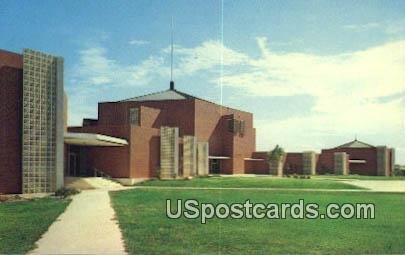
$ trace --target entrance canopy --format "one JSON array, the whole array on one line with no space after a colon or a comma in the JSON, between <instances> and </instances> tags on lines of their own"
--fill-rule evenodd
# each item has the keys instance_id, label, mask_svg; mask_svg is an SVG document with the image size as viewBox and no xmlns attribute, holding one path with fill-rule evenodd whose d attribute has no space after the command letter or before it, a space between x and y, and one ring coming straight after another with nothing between
<instances>
[{"instance_id":1,"label":"entrance canopy","mask_svg":"<svg viewBox=\"0 0 405 255\"><path fill-rule=\"evenodd\" d=\"M230 159L230 157L224 156L209 156L209 159Z\"/></svg>"},{"instance_id":2,"label":"entrance canopy","mask_svg":"<svg viewBox=\"0 0 405 255\"><path fill-rule=\"evenodd\" d=\"M124 139L99 134L89 133L78 133L68 132L64 134L64 141L66 144L82 146L123 146L128 145L128 142Z\"/></svg>"}]
</instances>

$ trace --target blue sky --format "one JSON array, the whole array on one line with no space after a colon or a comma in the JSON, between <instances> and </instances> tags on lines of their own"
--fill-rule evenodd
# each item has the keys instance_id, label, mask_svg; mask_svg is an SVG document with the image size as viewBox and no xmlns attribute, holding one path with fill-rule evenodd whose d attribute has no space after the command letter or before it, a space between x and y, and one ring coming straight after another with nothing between
<instances>
[{"instance_id":1,"label":"blue sky","mask_svg":"<svg viewBox=\"0 0 405 255\"><path fill-rule=\"evenodd\" d=\"M375 145L385 144L397 148L397 161L405 164L405 1L223 1L223 31L221 31L221 1L10 1L0 0L0 48L21 53L23 48L32 48L65 57L65 88L69 96L69 124L78 125L83 117L97 117L97 102L117 100L169 88L170 22L173 15L175 26L174 33L175 41L174 76L177 89L219 103L221 99L221 83L223 88L223 101L225 105L246 110L254 113L257 132L257 146L259 150L268 150L278 143L289 151L298 151L331 147L352 140L356 134L359 139ZM221 77L221 55L223 56Z\"/></svg>"}]
</instances>

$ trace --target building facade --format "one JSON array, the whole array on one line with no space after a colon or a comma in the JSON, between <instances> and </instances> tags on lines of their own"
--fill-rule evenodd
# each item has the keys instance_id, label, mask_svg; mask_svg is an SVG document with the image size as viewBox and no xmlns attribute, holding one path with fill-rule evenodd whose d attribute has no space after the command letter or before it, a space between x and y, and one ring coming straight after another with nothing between
<instances>
[{"instance_id":1,"label":"building facade","mask_svg":"<svg viewBox=\"0 0 405 255\"><path fill-rule=\"evenodd\" d=\"M251 158L255 148L255 130L253 126L253 117L251 113L225 107L195 97L171 88L165 91L115 102L107 102L99 103L98 119L83 119L83 127L70 127L68 132L93 133L99 133L128 140L129 146L123 147L113 147L105 148L97 147L69 146L69 152L78 152L74 157L79 158L79 162L73 164L82 166L86 169L81 172L94 172L90 169L97 169L116 178L128 178L132 179L157 177L164 151L161 147L162 141L161 129L165 127L177 128L178 146L178 171L182 174L185 161L183 156L188 154L189 146L198 148L198 143L206 142L210 168L211 173L236 174L243 174L245 170L245 162ZM68 163L65 172L72 172ZM187 145L189 141L193 141L195 138L195 144ZM195 153L190 154L191 157L196 157ZM184 147L187 151L185 155Z\"/></svg>"},{"instance_id":2,"label":"building facade","mask_svg":"<svg viewBox=\"0 0 405 255\"><path fill-rule=\"evenodd\" d=\"M278 175L293 174L327 174L391 175L395 164L395 150L384 146L373 146L356 140L330 149L325 149L318 153L311 151L286 153L276 171L270 167L267 158L268 152L256 151L256 134L251 113L219 105L176 90L172 81L168 90L114 102L102 102L98 104L98 119L84 119L81 127L67 127L67 98L63 90L63 59L43 53L27 49L20 54L0 50L0 193L29 193L52 192L63 186L65 176L109 176L129 185L138 179L201 176L212 174L268 174L277 172Z\"/></svg>"},{"instance_id":3,"label":"building facade","mask_svg":"<svg viewBox=\"0 0 405 255\"><path fill-rule=\"evenodd\" d=\"M22 54L0 51L0 119L1 123L0 144L0 193L32 193L51 192L63 186L63 80L63 59L29 49L25 49Z\"/></svg>"},{"instance_id":4,"label":"building facade","mask_svg":"<svg viewBox=\"0 0 405 255\"><path fill-rule=\"evenodd\" d=\"M282 161L283 172L285 175L292 174L338 174L340 175L353 174L375 176L388 176L392 175L395 165L395 150L386 146L375 146L356 140L355 140L333 148L327 149L322 149L319 154L313 151L299 152L287 152ZM270 167L266 160L257 162L252 162L251 166L247 169L247 173L266 173ZM254 158L267 158L267 152L254 152Z\"/></svg>"}]
</instances>

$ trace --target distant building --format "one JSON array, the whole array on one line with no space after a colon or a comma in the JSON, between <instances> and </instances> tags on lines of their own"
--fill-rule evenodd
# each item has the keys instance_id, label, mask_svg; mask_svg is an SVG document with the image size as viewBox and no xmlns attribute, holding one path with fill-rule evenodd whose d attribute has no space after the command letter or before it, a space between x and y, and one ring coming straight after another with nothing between
<instances>
[{"instance_id":1,"label":"distant building","mask_svg":"<svg viewBox=\"0 0 405 255\"><path fill-rule=\"evenodd\" d=\"M312 166L317 174L324 174L328 173L333 174L347 174L370 175L378 175L387 176L392 175L395 163L395 150L386 146L373 146L355 139L355 140L331 149L323 149L320 154L314 152L294 153L287 153L284 165L284 174L292 174L294 173L301 174L305 173L305 165L304 161L305 156L310 158L313 157Z\"/></svg>"}]
</instances>

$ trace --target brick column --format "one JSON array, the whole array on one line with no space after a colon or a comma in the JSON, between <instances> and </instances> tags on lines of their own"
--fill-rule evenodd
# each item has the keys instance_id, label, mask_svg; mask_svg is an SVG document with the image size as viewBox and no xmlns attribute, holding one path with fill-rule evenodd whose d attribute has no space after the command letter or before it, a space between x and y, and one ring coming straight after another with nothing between
<instances>
[{"instance_id":1,"label":"brick column","mask_svg":"<svg viewBox=\"0 0 405 255\"><path fill-rule=\"evenodd\" d=\"M377 175L382 176L388 176L389 174L389 161L390 163L389 157L388 150L386 146L377 146Z\"/></svg>"},{"instance_id":2,"label":"brick column","mask_svg":"<svg viewBox=\"0 0 405 255\"><path fill-rule=\"evenodd\" d=\"M178 148L179 144L178 137L178 128L166 127L161 127L160 132L160 179L167 179L176 178L178 175L178 165L179 155Z\"/></svg>"},{"instance_id":3,"label":"brick column","mask_svg":"<svg viewBox=\"0 0 405 255\"><path fill-rule=\"evenodd\" d=\"M388 150L390 150L390 157L391 155L390 160L391 158L390 167L390 175L393 175L395 166L395 150L396 149L392 148Z\"/></svg>"},{"instance_id":4,"label":"brick column","mask_svg":"<svg viewBox=\"0 0 405 255\"><path fill-rule=\"evenodd\" d=\"M197 144L196 137L192 136L184 136L183 139L183 177L195 176L197 171Z\"/></svg>"},{"instance_id":5,"label":"brick column","mask_svg":"<svg viewBox=\"0 0 405 255\"><path fill-rule=\"evenodd\" d=\"M307 152L303 152L302 156L303 160L303 174L308 175L315 175L316 173L316 156L315 152L311 151L305 151Z\"/></svg>"},{"instance_id":6,"label":"brick column","mask_svg":"<svg viewBox=\"0 0 405 255\"><path fill-rule=\"evenodd\" d=\"M335 152L334 155L334 173L337 175L347 175L349 174L348 163L347 165L348 158L347 154L344 152Z\"/></svg>"},{"instance_id":7,"label":"brick column","mask_svg":"<svg viewBox=\"0 0 405 255\"><path fill-rule=\"evenodd\" d=\"M209 173L209 147L208 142L198 142L197 145L197 172L198 176L207 176Z\"/></svg>"}]
</instances>

